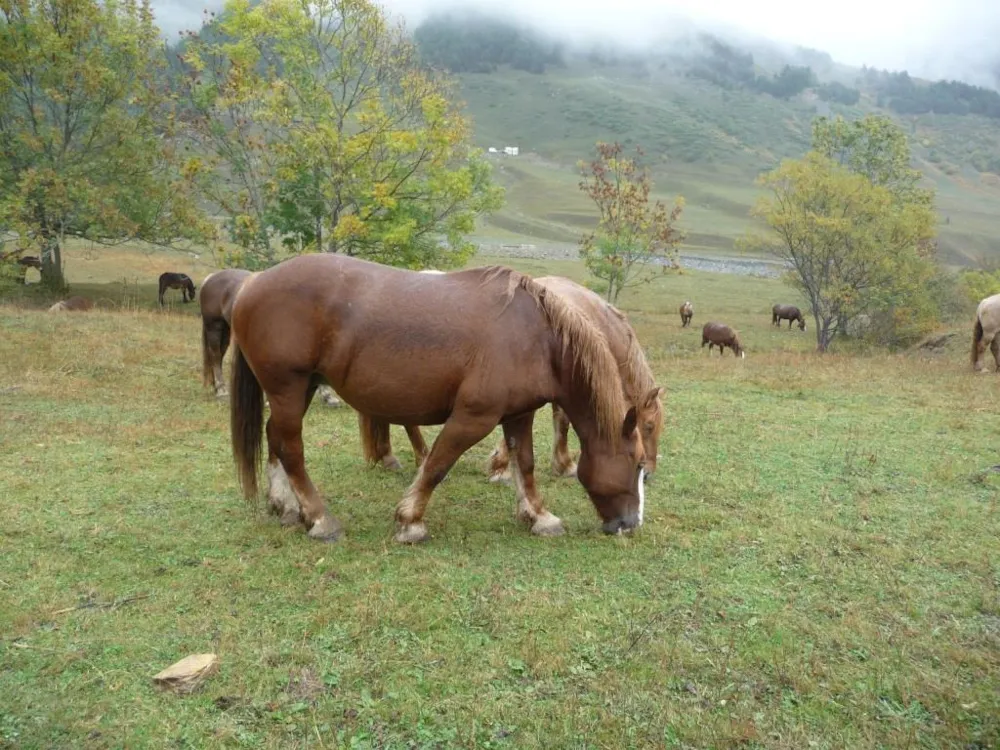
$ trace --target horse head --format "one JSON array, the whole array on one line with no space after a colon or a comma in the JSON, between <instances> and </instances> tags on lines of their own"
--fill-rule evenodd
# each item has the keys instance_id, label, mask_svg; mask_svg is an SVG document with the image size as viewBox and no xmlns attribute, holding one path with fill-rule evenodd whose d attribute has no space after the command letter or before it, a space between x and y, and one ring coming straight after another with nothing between
<instances>
[{"instance_id":1,"label":"horse head","mask_svg":"<svg viewBox=\"0 0 1000 750\"><path fill-rule=\"evenodd\" d=\"M800 315L798 319L798 326L801 331L805 331L806 329L806 322L804 316Z\"/></svg>"},{"instance_id":2,"label":"horse head","mask_svg":"<svg viewBox=\"0 0 1000 750\"><path fill-rule=\"evenodd\" d=\"M639 410L633 405L625 415L619 433L609 438L590 436L585 440L581 434L581 454L578 462L577 475L602 521L602 530L608 534L630 532L642 524L644 508L644 449L638 428Z\"/></svg>"}]
</instances>

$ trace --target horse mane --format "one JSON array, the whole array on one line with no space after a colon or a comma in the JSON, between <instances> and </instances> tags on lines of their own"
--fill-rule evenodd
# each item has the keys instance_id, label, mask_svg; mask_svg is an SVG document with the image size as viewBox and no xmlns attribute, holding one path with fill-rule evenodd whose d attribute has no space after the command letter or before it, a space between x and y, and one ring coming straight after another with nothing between
<instances>
[{"instance_id":1,"label":"horse mane","mask_svg":"<svg viewBox=\"0 0 1000 750\"><path fill-rule=\"evenodd\" d=\"M608 304L608 309L624 323L627 336L627 348L625 361L620 369L624 386L628 397L634 404L641 405L643 399L647 393L656 387L654 377L643 350L634 331L625 314L614 305Z\"/></svg>"},{"instance_id":2,"label":"horse mane","mask_svg":"<svg viewBox=\"0 0 1000 750\"><path fill-rule=\"evenodd\" d=\"M480 270L482 274L481 285L505 283L505 309L511 303L518 289L526 291L541 309L549 325L562 342L563 351L572 350L574 367L578 369L589 386L599 435L610 440L620 430L627 408L622 392L620 371L603 332L592 324L582 312L526 275L502 266L491 266Z\"/></svg>"}]
</instances>

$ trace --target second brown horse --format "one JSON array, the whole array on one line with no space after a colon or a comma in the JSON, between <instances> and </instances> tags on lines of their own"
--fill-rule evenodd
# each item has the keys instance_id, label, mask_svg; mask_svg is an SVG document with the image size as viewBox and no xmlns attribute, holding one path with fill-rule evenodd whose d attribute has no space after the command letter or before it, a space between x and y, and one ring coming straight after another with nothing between
<instances>
[{"instance_id":1,"label":"second brown horse","mask_svg":"<svg viewBox=\"0 0 1000 750\"><path fill-rule=\"evenodd\" d=\"M305 469L301 421L317 386L325 380L353 409L385 422L408 425L444 425L396 510L397 542L419 542L429 537L422 517L433 491L461 455L501 424L512 455L520 518L531 522L534 534L561 534L562 522L545 508L535 486L531 424L533 412L549 401L563 407L580 438L581 450L577 473L608 533L633 530L642 520L642 445L638 438L638 408L624 399L616 362L603 335L578 312L526 276L501 266L428 276L334 254L295 257L245 281L232 308L232 328L236 344L231 396L232 442L244 496L256 497L265 393L272 409L267 424L269 501L284 518L299 516L311 537L328 541L340 537L341 527L327 509Z\"/></svg>"}]
</instances>

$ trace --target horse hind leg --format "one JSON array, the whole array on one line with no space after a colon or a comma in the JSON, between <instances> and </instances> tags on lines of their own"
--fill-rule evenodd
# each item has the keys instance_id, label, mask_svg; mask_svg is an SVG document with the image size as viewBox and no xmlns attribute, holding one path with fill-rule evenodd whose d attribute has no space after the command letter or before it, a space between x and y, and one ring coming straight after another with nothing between
<instances>
[{"instance_id":1,"label":"horse hind leg","mask_svg":"<svg viewBox=\"0 0 1000 750\"><path fill-rule=\"evenodd\" d=\"M560 519L546 510L538 492L534 476L534 460L532 427L534 416L533 412L503 423L504 438L512 459L510 466L517 498L516 520L531 524L531 533L541 536L557 536L564 533L564 528Z\"/></svg>"},{"instance_id":2,"label":"horse hind leg","mask_svg":"<svg viewBox=\"0 0 1000 750\"><path fill-rule=\"evenodd\" d=\"M418 426L410 425L405 425L404 429L410 441L414 456L415 461L417 468L421 467L429 452L420 430Z\"/></svg>"},{"instance_id":3,"label":"horse hind leg","mask_svg":"<svg viewBox=\"0 0 1000 750\"><path fill-rule=\"evenodd\" d=\"M553 432L554 436L552 457L551 464L553 473L558 477L568 478L577 476L577 465L569 453L568 444L568 435L570 424L568 417L562 409L553 402L552 409Z\"/></svg>"},{"instance_id":4,"label":"horse hind leg","mask_svg":"<svg viewBox=\"0 0 1000 750\"><path fill-rule=\"evenodd\" d=\"M341 524L330 514L305 468L302 435L302 422L313 388L307 378L300 378L277 393L269 393L271 414L267 424L267 435L269 455L267 471L269 483L268 496L273 511L281 516L281 522L287 526L302 521L309 530L308 536L319 541L336 541L342 534Z\"/></svg>"},{"instance_id":5,"label":"horse hind leg","mask_svg":"<svg viewBox=\"0 0 1000 750\"><path fill-rule=\"evenodd\" d=\"M510 468L510 455L505 441L502 436L496 447L490 455L488 469L489 481L492 482L510 483L512 479Z\"/></svg>"},{"instance_id":6,"label":"horse hind leg","mask_svg":"<svg viewBox=\"0 0 1000 750\"><path fill-rule=\"evenodd\" d=\"M422 518L434 489L446 476L448 472L461 455L489 434L498 423L495 417L475 415L456 409L445 423L409 488L397 505L396 513L397 531L394 538L398 543L415 543L425 541L430 537Z\"/></svg>"},{"instance_id":7,"label":"horse hind leg","mask_svg":"<svg viewBox=\"0 0 1000 750\"><path fill-rule=\"evenodd\" d=\"M994 336L990 345L990 349L995 361L996 368L996 372L1000 374L1000 330Z\"/></svg>"},{"instance_id":8,"label":"horse hind leg","mask_svg":"<svg viewBox=\"0 0 1000 750\"><path fill-rule=\"evenodd\" d=\"M393 455L391 447L390 425L387 421L373 418L358 411L359 432L361 436L364 455L367 461L373 465L381 464L385 469L392 471L400 471L402 466L398 459Z\"/></svg>"}]
</instances>

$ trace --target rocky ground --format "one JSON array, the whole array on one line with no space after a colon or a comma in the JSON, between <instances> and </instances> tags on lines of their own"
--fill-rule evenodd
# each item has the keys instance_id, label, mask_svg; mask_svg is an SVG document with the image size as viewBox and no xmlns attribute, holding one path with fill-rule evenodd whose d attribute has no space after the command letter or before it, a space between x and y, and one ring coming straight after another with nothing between
<instances>
[{"instance_id":1,"label":"rocky ground","mask_svg":"<svg viewBox=\"0 0 1000 750\"><path fill-rule=\"evenodd\" d=\"M689 269L729 274L769 277L776 277L780 275L782 265L778 262L754 258L735 258L726 256L690 255L682 252L680 257L682 266ZM492 256L557 260L575 260L579 258L577 245L547 243L541 244L514 244L480 243L480 253Z\"/></svg>"}]
</instances>

